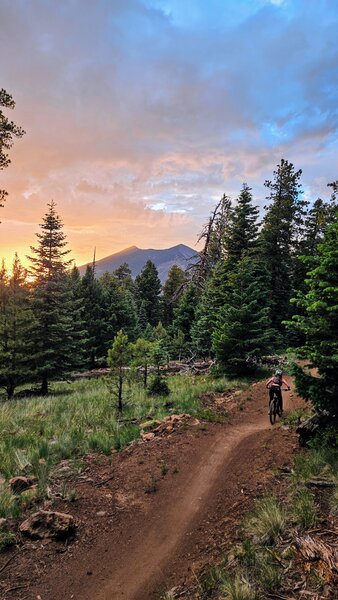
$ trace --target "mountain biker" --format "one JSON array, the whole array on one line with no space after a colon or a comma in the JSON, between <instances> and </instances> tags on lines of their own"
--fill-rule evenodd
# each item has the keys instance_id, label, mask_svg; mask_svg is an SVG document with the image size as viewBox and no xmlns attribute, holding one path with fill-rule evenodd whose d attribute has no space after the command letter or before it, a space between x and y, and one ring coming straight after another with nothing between
<instances>
[{"instance_id":1,"label":"mountain biker","mask_svg":"<svg viewBox=\"0 0 338 600\"><path fill-rule=\"evenodd\" d=\"M279 401L281 413L283 412L282 386L285 385L289 391L291 389L289 384L283 378L283 374L281 369L276 369L274 376L269 379L266 384L266 387L269 388L269 405L273 398L275 392Z\"/></svg>"}]
</instances>

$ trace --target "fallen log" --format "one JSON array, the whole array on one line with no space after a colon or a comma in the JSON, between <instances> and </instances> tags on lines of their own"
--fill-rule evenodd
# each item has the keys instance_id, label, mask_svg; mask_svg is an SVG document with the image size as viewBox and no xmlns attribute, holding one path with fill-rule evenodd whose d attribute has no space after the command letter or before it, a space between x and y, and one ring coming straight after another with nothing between
<instances>
[{"instance_id":1,"label":"fallen log","mask_svg":"<svg viewBox=\"0 0 338 600\"><path fill-rule=\"evenodd\" d=\"M331 488L335 487L336 483L330 480L318 480L314 479L306 482L306 486L309 487L318 487Z\"/></svg>"},{"instance_id":2,"label":"fallen log","mask_svg":"<svg viewBox=\"0 0 338 600\"><path fill-rule=\"evenodd\" d=\"M302 423L297 427L296 432L299 436L299 442L301 446L306 446L309 441L317 434L320 429L324 428L331 423L331 418L329 415L321 414L315 414L308 419Z\"/></svg>"}]
</instances>

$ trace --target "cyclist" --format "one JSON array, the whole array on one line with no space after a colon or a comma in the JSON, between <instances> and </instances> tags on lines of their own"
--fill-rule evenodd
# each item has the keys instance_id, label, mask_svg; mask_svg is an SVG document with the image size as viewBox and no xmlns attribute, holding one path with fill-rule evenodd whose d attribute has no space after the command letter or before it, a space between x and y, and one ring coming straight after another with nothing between
<instances>
[{"instance_id":1,"label":"cyclist","mask_svg":"<svg viewBox=\"0 0 338 600\"><path fill-rule=\"evenodd\" d=\"M278 368L275 372L274 376L269 379L266 384L266 387L269 388L269 405L273 398L275 392L280 403L279 404L281 413L282 415L283 410L282 389L282 385L285 385L289 391L291 389L289 384L283 379L283 375L282 370Z\"/></svg>"}]
</instances>

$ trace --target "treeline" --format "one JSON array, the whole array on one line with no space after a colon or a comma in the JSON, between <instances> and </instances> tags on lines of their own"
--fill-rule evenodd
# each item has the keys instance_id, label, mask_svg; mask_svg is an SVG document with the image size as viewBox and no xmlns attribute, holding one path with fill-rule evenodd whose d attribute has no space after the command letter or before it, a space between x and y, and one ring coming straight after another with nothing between
<instances>
[{"instance_id":1,"label":"treeline","mask_svg":"<svg viewBox=\"0 0 338 600\"><path fill-rule=\"evenodd\" d=\"M0 272L0 378L10 398L19 384L30 381L41 381L41 393L47 393L49 380L65 377L72 371L104 365L118 333L122 331L128 342L138 345L139 361L149 360L149 348L152 343L152 361L191 356L215 356L221 368L231 374L245 373L254 367L256 359L262 354L308 343L309 335L302 319L307 318L307 296L310 292L308 274L317 269L321 259L322 247L337 225L336 183L332 185L332 196L325 201L318 198L311 206L303 197L300 184L301 171L296 171L291 163L283 159L273 174L272 180L265 181L268 202L261 222L249 185L244 184L235 202L225 195L215 208L200 236L204 248L185 272L177 266L173 266L162 288L155 265L149 260L134 281L127 263L101 277L95 277L95 264L88 266L83 278L76 267L71 268L62 222L53 203L49 205L35 246L31 248L29 278L16 256L11 274L3 267ZM331 264L335 278L338 264Z\"/></svg>"}]
</instances>

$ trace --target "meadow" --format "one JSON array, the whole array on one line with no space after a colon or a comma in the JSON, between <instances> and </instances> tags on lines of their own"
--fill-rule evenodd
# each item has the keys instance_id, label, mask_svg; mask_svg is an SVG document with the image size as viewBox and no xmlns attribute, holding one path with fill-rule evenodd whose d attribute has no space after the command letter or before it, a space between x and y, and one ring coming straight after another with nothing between
<instances>
[{"instance_id":1,"label":"meadow","mask_svg":"<svg viewBox=\"0 0 338 600\"><path fill-rule=\"evenodd\" d=\"M79 380L69 383L64 382L52 384L52 393L48 396L25 397L0 403L0 517L15 516L19 509L11 494L7 482L11 477L20 475L37 477L40 498L45 496L49 476L55 466L63 459L79 459L88 453L104 453L108 455L114 450L120 450L140 435L140 422L149 419L161 419L169 414L186 413L209 420L215 420L215 415L203 407L200 397L207 392L221 392L234 387L244 387L247 383L223 378L214 379L210 376L198 376L181 375L169 377L170 395L166 397L149 395L139 383L134 381L126 388L125 408L122 414L116 412L116 400L106 379Z\"/></svg>"}]
</instances>

